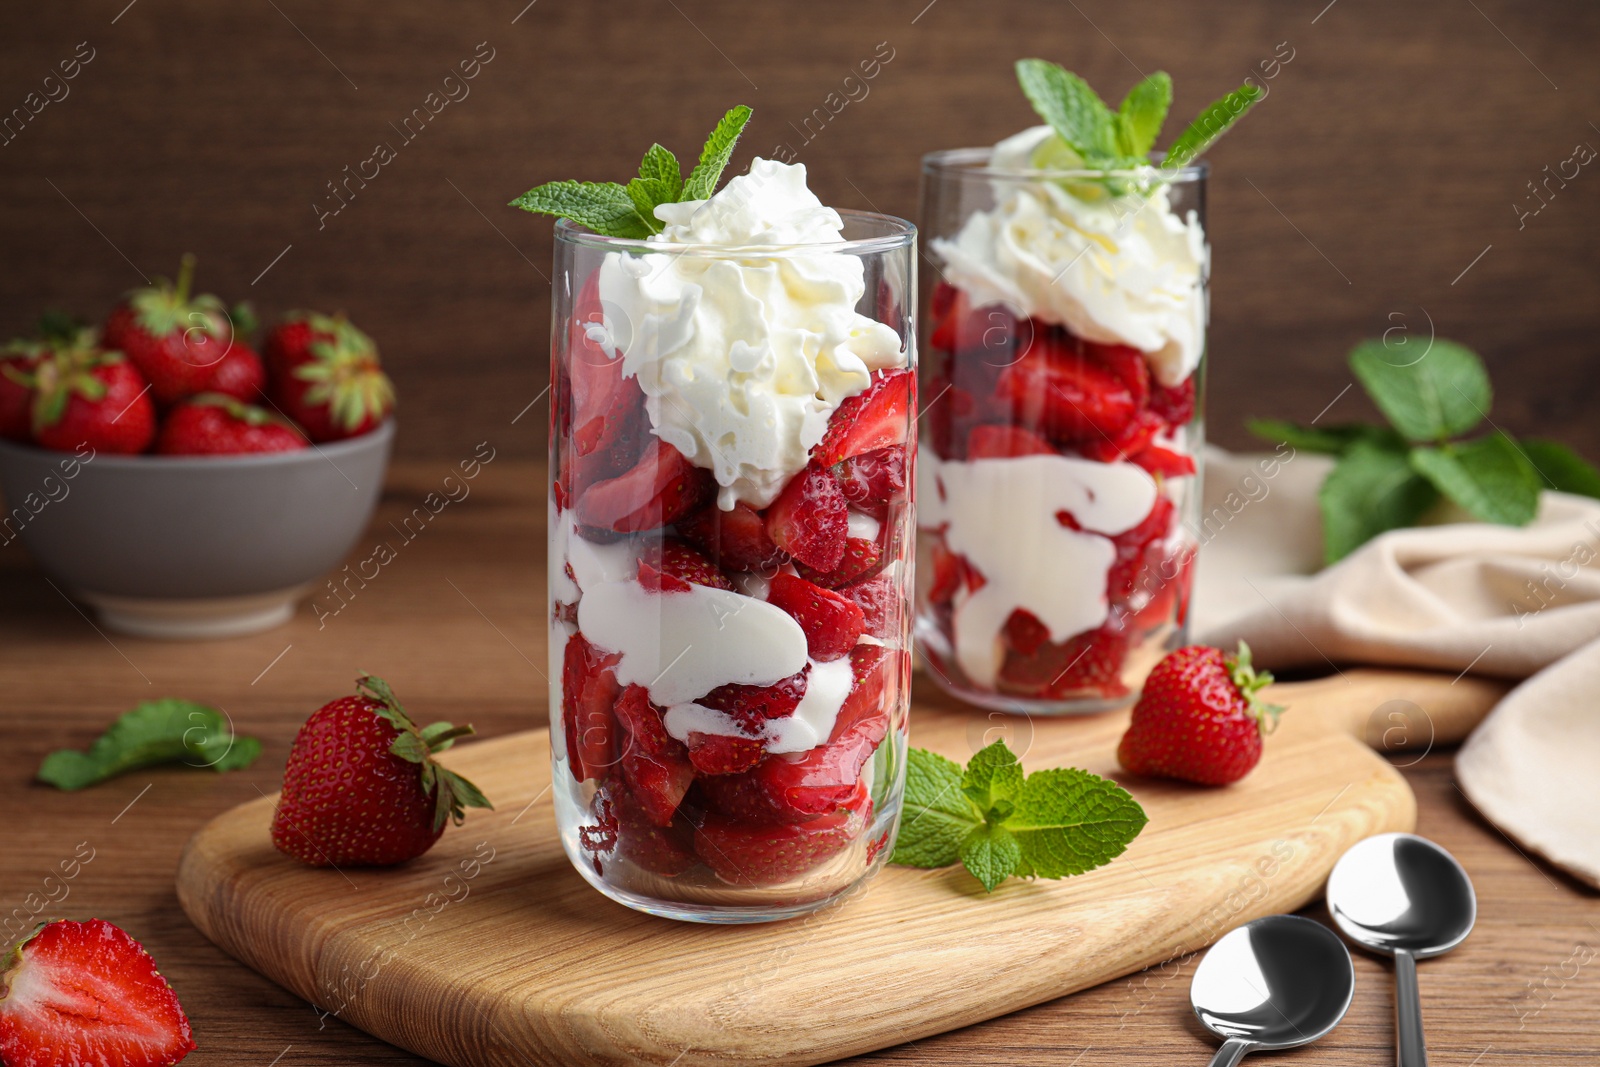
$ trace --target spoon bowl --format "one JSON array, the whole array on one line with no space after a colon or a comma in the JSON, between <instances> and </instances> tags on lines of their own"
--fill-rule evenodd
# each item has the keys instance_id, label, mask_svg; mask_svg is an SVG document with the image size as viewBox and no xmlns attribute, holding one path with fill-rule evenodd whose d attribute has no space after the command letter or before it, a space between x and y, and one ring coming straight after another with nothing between
<instances>
[{"instance_id":1,"label":"spoon bowl","mask_svg":"<svg viewBox=\"0 0 1600 1067\"><path fill-rule=\"evenodd\" d=\"M1212 1062L1213 1067L1229 1067L1250 1051L1283 1049L1310 1043L1329 1033L1348 1011L1354 991L1354 967L1347 949L1336 935L1317 922L1291 914L1261 918L1227 933L1208 952L1197 967L1191 984L1191 1004L1202 1025L1225 1040Z\"/></svg>"}]
</instances>

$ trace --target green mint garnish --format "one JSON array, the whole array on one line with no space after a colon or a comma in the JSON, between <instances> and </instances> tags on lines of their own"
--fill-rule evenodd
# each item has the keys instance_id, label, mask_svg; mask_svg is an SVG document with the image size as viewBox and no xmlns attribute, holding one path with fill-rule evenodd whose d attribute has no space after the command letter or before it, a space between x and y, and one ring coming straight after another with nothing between
<instances>
[{"instance_id":1,"label":"green mint garnish","mask_svg":"<svg viewBox=\"0 0 1600 1067\"><path fill-rule=\"evenodd\" d=\"M1120 855L1148 821L1140 805L1117 784L1077 768L1045 769L1027 775L1002 739L975 753L965 769L947 758L922 749L909 749L901 825L891 863L922 868L940 868L961 862L990 892L1011 876L1058 878L1084 873Z\"/></svg>"},{"instance_id":2,"label":"green mint garnish","mask_svg":"<svg viewBox=\"0 0 1600 1067\"><path fill-rule=\"evenodd\" d=\"M1156 72L1135 85L1114 113L1083 79L1052 62L1032 58L1019 60L1014 66L1020 87L1040 117L1051 126L1060 142L1041 151L1045 160L1072 169L1076 163L1089 170L1129 170L1150 165L1149 156L1167 116L1172 97L1171 78L1164 72ZM1174 170L1192 163L1265 94L1258 87L1246 84L1206 107L1167 151L1163 169ZM1134 188L1127 180L1108 180L1103 184L1116 196ZM1089 192L1079 184L1068 187L1077 196ZM1063 145L1071 155L1060 152Z\"/></svg>"},{"instance_id":3,"label":"green mint garnish","mask_svg":"<svg viewBox=\"0 0 1600 1067\"><path fill-rule=\"evenodd\" d=\"M257 739L235 735L228 719L215 708L185 700L168 698L142 702L121 717L84 752L66 749L49 753L36 775L40 781L71 792L133 770L172 762L222 772L247 768L261 752Z\"/></svg>"},{"instance_id":4,"label":"green mint garnish","mask_svg":"<svg viewBox=\"0 0 1600 1067\"><path fill-rule=\"evenodd\" d=\"M1325 562L1334 563L1380 533L1413 525L1444 497L1484 522L1523 526L1537 515L1539 491L1547 488L1600 499L1600 472L1563 445L1539 439L1518 442L1499 430L1469 440L1460 439L1486 421L1492 400L1490 380L1479 356L1463 345L1436 338L1420 357L1412 358L1408 349L1374 340L1360 343L1349 356L1352 372L1391 425L1345 424L1317 428L1279 420L1251 420L1249 430L1264 439L1289 443L1290 447L1339 457L1320 488Z\"/></svg>"},{"instance_id":5,"label":"green mint garnish","mask_svg":"<svg viewBox=\"0 0 1600 1067\"><path fill-rule=\"evenodd\" d=\"M642 239L661 232L663 227L653 212L661 204L708 199L714 191L752 112L748 106L740 105L727 112L709 136L695 167L685 180L675 155L658 143L645 152L637 176L624 185L612 182L598 183L568 180L547 183L530 190L510 203L512 207L568 219L603 235L621 238Z\"/></svg>"}]
</instances>

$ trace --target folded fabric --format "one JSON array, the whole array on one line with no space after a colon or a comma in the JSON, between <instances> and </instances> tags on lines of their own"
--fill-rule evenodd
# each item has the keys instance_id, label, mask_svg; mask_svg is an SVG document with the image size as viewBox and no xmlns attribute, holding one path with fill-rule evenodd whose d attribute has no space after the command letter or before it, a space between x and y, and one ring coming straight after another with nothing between
<instances>
[{"instance_id":1,"label":"folded fabric","mask_svg":"<svg viewBox=\"0 0 1600 1067\"><path fill-rule=\"evenodd\" d=\"M1283 447L1272 456L1207 453L1194 623L1197 639L1226 648L1248 640L1258 663L1276 669L1376 664L1531 679L1508 694L1458 755L1457 774L1463 790L1484 815L1512 837L1594 886L1600 882L1600 709L1594 706L1600 671L1600 500L1546 491L1534 522L1521 529L1462 520L1393 531L1374 539L1334 566L1323 569L1316 492L1330 461Z\"/></svg>"}]
</instances>

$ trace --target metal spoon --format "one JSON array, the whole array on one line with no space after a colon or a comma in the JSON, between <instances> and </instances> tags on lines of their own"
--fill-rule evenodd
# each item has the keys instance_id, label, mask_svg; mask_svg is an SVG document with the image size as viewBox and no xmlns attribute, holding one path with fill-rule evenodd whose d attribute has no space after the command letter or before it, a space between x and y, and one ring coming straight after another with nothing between
<instances>
[{"instance_id":1,"label":"metal spoon","mask_svg":"<svg viewBox=\"0 0 1600 1067\"><path fill-rule=\"evenodd\" d=\"M1474 926L1476 907L1474 891L1466 872L1446 850L1421 837L1403 833L1388 833L1366 838L1347 851L1332 870L1327 887L1327 903L1334 921L1348 938L1371 952L1393 956L1395 962L1397 1067L1426 1067L1427 1061L1415 965L1416 960L1440 955L1462 942Z\"/></svg>"},{"instance_id":2,"label":"metal spoon","mask_svg":"<svg viewBox=\"0 0 1600 1067\"><path fill-rule=\"evenodd\" d=\"M1229 932L1212 947L1197 967L1191 986L1191 1004L1202 1024L1225 1040L1211 1061L1211 1067L1231 1067L1250 1051L1283 1049L1306 1044L1325 1036L1344 1016L1352 1000L1355 973L1348 950L1334 933L1315 921L1290 914L1261 918Z\"/></svg>"}]
</instances>

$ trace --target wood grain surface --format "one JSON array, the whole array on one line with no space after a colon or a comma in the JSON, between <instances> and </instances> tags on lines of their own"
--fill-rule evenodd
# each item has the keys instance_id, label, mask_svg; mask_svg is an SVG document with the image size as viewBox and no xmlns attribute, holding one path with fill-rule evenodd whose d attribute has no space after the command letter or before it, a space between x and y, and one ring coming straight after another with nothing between
<instances>
[{"instance_id":1,"label":"wood grain surface","mask_svg":"<svg viewBox=\"0 0 1600 1067\"><path fill-rule=\"evenodd\" d=\"M544 179L625 179L653 140L691 157L716 116L737 101L757 110L735 166L789 144L829 204L914 215L920 156L930 150L992 142L1034 121L1009 72L1014 58L1037 54L1062 62L1117 98L1145 71L1169 70L1178 90L1169 136L1204 104L1253 73L1268 89L1267 101L1214 151L1209 217L1214 248L1209 431L1223 443L1244 444L1247 415L1311 418L1350 419L1365 410L1342 361L1353 341L1393 330L1392 339L1450 336L1481 349L1501 387L1492 416L1506 430L1555 436L1600 456L1594 340L1600 332L1599 180L1585 166L1574 180L1550 179L1581 141L1600 147L1599 6L1584 0L1295 1L1045 0L453 0L250 0L83 0L31 5L0 32L0 116L63 87L43 81L86 40L96 57L0 149L0 242L13 268L0 273L0 337L22 331L48 305L100 316L117 293L198 253L201 284L274 313L305 305L344 309L378 338L400 387L403 455L450 458L533 401L545 384L550 225L504 204ZM483 41L495 57L410 139L399 128ZM507 445L526 457L543 450L542 407L534 406ZM381 141L397 151L371 181L350 180ZM858 73L883 43L894 55L869 82Z\"/></svg>"},{"instance_id":2,"label":"wood grain surface","mask_svg":"<svg viewBox=\"0 0 1600 1067\"><path fill-rule=\"evenodd\" d=\"M305 1001L238 963L196 931L178 906L174 881L183 844L209 820L239 804L275 792L295 728L318 704L347 690L361 668L390 678L420 714L476 723L485 740L524 731L544 722L541 470L503 457L487 465L464 500L445 509L384 571L320 624L307 607L286 628L216 643L170 644L101 635L12 547L0 549L0 737L8 757L0 781L5 863L0 865L0 922L39 913L105 917L127 927L149 947L191 1014L200 1048L185 1064L238 1067L420 1064L426 1062L311 1009ZM1448 747L1388 755L1418 797L1417 830L1449 848L1472 874L1480 899L1479 925L1463 947L1420 968L1433 1060L1437 1066L1589 1063L1600 1059L1596 949L1600 944L1600 897L1520 852L1473 813L1452 781ZM1205 1061L1213 1045L1188 1022L1187 991L1194 960L1189 956L1022 1012L868 1054L861 1062L958 1065L995 1061L1046 1067L1121 1067ZM265 752L253 769L228 776L172 768L135 774L77 794L61 794L27 781L48 750L83 745L135 700L171 694L209 701L228 710L240 731L263 739ZM1386 965L1358 953L1356 1001L1343 1025L1301 1058L1338 1067L1392 1064L1391 984ZM375 543L451 471L452 463L402 465L393 472L370 539ZM1396 687L1368 712L1365 721L1390 724L1391 702L1412 699ZM82 844L94 857L70 879L61 873ZM840 996L872 996L841 977ZM1433 704L1429 715L1445 720L1447 705ZM1467 675L1454 688L1486 686ZM1319 904L1304 913L1327 919Z\"/></svg>"},{"instance_id":3,"label":"wood grain surface","mask_svg":"<svg viewBox=\"0 0 1600 1067\"><path fill-rule=\"evenodd\" d=\"M912 708L912 742L965 762L993 730L1007 729L1027 768L1075 765L1123 781L1151 819L1124 855L1096 871L1058 882L1016 880L989 896L959 867L932 872L890 867L840 905L788 923L707 929L644 916L603 900L566 863L551 807L548 733L539 731L457 748L446 761L497 799L497 812L478 814L420 861L395 871L312 870L276 852L269 839L275 796L250 801L207 824L186 847L177 876L179 902L201 931L231 954L348 1023L453 1067L499 1067L512 1064L814 1064L958 1028L1192 953L1243 921L1298 908L1317 893L1343 850L1370 834L1415 827L1415 803L1401 776L1357 739L1335 731L1350 707L1369 708L1391 697L1395 678L1351 671L1344 677L1286 687L1275 697L1293 708L1254 772L1236 786L1220 790L1130 779L1119 772L1114 753L1128 714L996 722L928 690ZM1404 679L1420 696L1451 688L1448 675ZM1482 703L1463 717L1473 722L1489 709Z\"/></svg>"}]
</instances>

